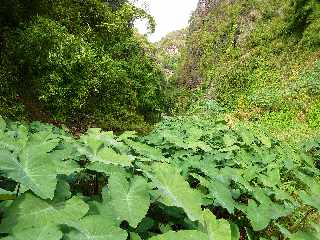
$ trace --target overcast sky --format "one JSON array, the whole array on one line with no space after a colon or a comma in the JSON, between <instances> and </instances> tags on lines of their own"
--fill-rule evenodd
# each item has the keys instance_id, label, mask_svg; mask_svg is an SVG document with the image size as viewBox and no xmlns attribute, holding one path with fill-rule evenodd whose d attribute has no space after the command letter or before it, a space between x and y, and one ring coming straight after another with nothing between
<instances>
[{"instance_id":1,"label":"overcast sky","mask_svg":"<svg viewBox=\"0 0 320 240\"><path fill-rule=\"evenodd\" d=\"M197 5L198 0L139 0L141 5L143 1L147 4L149 11L154 17L157 23L156 32L149 37L150 41L154 42L159 40L163 37L168 33L172 31L182 29L188 25L188 21L191 15L192 11L194 11ZM141 33L146 33L145 27L145 23L139 23L136 24Z\"/></svg>"}]
</instances>

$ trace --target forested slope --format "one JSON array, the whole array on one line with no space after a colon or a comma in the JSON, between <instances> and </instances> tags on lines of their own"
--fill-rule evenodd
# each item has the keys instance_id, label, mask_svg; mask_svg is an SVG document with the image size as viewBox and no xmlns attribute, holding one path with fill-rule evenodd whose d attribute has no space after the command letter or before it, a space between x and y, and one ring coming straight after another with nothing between
<instances>
[{"instance_id":1,"label":"forested slope","mask_svg":"<svg viewBox=\"0 0 320 240\"><path fill-rule=\"evenodd\" d=\"M236 110L239 118L249 120L261 119L278 128L289 127L301 123L315 129L319 129L319 77L320 65L319 61L320 47L320 5L318 0L287 0L283 1L273 0L262 1L252 0L247 1L203 0L199 4L191 20L182 62L178 74L179 82L191 89L196 89L201 99L214 99L224 106L231 110Z\"/></svg>"}]
</instances>

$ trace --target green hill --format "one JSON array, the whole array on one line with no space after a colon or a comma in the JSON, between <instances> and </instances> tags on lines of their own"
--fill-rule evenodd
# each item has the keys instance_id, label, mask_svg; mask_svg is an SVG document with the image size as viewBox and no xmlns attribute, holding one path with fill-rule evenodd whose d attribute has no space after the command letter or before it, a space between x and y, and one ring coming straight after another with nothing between
<instances>
[{"instance_id":1,"label":"green hill","mask_svg":"<svg viewBox=\"0 0 320 240\"><path fill-rule=\"evenodd\" d=\"M287 0L283 1L273 0L261 1L257 0L217 1L205 0L199 2L198 8L193 15L188 31L185 49L182 54L182 61L177 75L180 83L196 92L201 100L214 99L227 108L237 112L237 117L243 119L268 121L268 124L279 128L286 127L301 123L309 128L318 129L320 125L319 117L320 107L319 95L320 91L320 5L318 0Z\"/></svg>"}]
</instances>

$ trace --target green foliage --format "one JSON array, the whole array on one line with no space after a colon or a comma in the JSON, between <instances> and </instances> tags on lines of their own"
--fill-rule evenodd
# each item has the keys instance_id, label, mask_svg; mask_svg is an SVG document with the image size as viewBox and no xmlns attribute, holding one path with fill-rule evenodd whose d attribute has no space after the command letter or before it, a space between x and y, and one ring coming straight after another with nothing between
<instances>
[{"instance_id":1,"label":"green foliage","mask_svg":"<svg viewBox=\"0 0 320 240\"><path fill-rule=\"evenodd\" d=\"M132 132L126 132L116 137L112 132L103 132L99 129L91 129L77 140L63 131L52 126L35 123L28 125L6 122L0 118L1 181L2 217L0 231L4 239L19 240L26 236L33 236L55 240L66 239L102 239L125 240L129 236L133 239L216 239L235 240L253 232L253 239L290 237L292 239L302 239L307 236L315 240L319 229L311 224L312 220L319 218L320 176L317 151L320 147L316 139L301 146L291 146L270 137L259 129L249 128L241 124L231 129L224 121L190 118L170 118L158 125L154 131L147 136L141 137ZM14 201L3 198L9 194L18 196Z\"/></svg>"},{"instance_id":2,"label":"green foliage","mask_svg":"<svg viewBox=\"0 0 320 240\"><path fill-rule=\"evenodd\" d=\"M178 64L180 60L181 56L181 52L185 45L186 30L185 29L172 32L168 34L158 42L156 43L157 49L157 58L165 72L168 78L172 77L172 76L177 70Z\"/></svg>"},{"instance_id":3,"label":"green foliage","mask_svg":"<svg viewBox=\"0 0 320 240\"><path fill-rule=\"evenodd\" d=\"M130 183L126 180L126 176L122 175L112 174L109 180L110 204L112 207L119 220L125 220L133 227L137 227L140 222L146 215L149 208L150 202L150 197L148 193L149 189L147 182L144 178L137 176L132 179Z\"/></svg>"},{"instance_id":4,"label":"green foliage","mask_svg":"<svg viewBox=\"0 0 320 240\"><path fill-rule=\"evenodd\" d=\"M11 99L13 94L18 95L29 112L32 118L40 118L38 112L42 112L53 120L68 124L81 121L85 125L98 125L113 130L136 129L145 129L148 123L152 123L158 120L161 112L168 108L164 103L164 93L161 87L164 78L148 47L136 33L133 27L133 22L139 18L147 18L150 22L150 30L154 30L154 22L151 16L126 1L112 1L108 4L100 0L91 0L86 2L65 0L55 3L39 0L30 2L20 1L15 1L13 7L5 5L6 11L16 10L16 18L13 16L7 20L2 22L0 28L4 29L3 44L1 54L7 65L0 64L1 83L8 85L12 90L8 92L4 92L2 96L11 100L7 105L17 108L16 104ZM9 73L8 77L1 78L4 73ZM14 118L5 112L1 114Z\"/></svg>"},{"instance_id":5,"label":"green foliage","mask_svg":"<svg viewBox=\"0 0 320 240\"><path fill-rule=\"evenodd\" d=\"M295 119L309 111L311 105L315 103L319 96L317 89L319 81L317 62L319 47L319 26L320 3L316 0L305 1L301 0L287 0L283 1L269 0L263 2L254 0L246 1L221 1L217 3L213 1L205 1L204 6L198 8L192 17L186 42L186 47L182 52L182 59L178 69L178 73L181 83L194 90L196 96L199 91L203 92L200 101L204 101L213 98L228 109L244 112L253 119L269 112L280 113L282 118L284 111L293 113ZM307 123L306 119L302 119Z\"/></svg>"}]
</instances>

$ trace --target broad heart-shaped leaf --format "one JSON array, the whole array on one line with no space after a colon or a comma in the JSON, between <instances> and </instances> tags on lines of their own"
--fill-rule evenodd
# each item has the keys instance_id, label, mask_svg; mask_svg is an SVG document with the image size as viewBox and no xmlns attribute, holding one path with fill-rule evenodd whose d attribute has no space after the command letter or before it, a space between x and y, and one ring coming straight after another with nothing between
<instances>
[{"instance_id":1,"label":"broad heart-shaped leaf","mask_svg":"<svg viewBox=\"0 0 320 240\"><path fill-rule=\"evenodd\" d=\"M88 216L76 222L70 222L66 224L76 229L70 232L67 236L67 240L126 240L128 235L126 231L115 225L115 223L105 218L101 215L99 216Z\"/></svg>"},{"instance_id":2,"label":"broad heart-shaped leaf","mask_svg":"<svg viewBox=\"0 0 320 240\"><path fill-rule=\"evenodd\" d=\"M248 219L249 219L254 231L260 231L264 229L269 225L270 221L289 215L293 211L294 207L288 204L286 205L281 205L278 203L271 201L270 197L265 194L263 190L259 188L255 188L253 192L254 197L260 204L258 205L255 200L250 199L248 202L248 206L245 206L238 204L237 208L242 210L246 214Z\"/></svg>"},{"instance_id":3,"label":"broad heart-shaped leaf","mask_svg":"<svg viewBox=\"0 0 320 240\"><path fill-rule=\"evenodd\" d=\"M172 166L168 164L162 163L155 163L153 166L153 172L151 173L146 172L148 176L152 181L155 187L157 187L161 195L164 204L170 206L181 207L185 212L191 221L198 221L203 222L201 207L201 195L190 187L188 183L180 174L177 169Z\"/></svg>"},{"instance_id":4,"label":"broad heart-shaped leaf","mask_svg":"<svg viewBox=\"0 0 320 240\"><path fill-rule=\"evenodd\" d=\"M271 219L270 215L268 211L269 209L262 206L258 207L257 203L253 200L250 199L248 203L248 206L246 212L247 216L250 220L252 226L255 231L259 231L265 229L268 225L270 223Z\"/></svg>"},{"instance_id":5,"label":"broad heart-shaped leaf","mask_svg":"<svg viewBox=\"0 0 320 240\"><path fill-rule=\"evenodd\" d=\"M119 154L109 147L104 147L100 149L97 154L93 154L87 153L87 155L89 158L91 162L100 162L106 164L110 164L117 165L125 167L127 166L131 166L132 159L130 159L128 155L123 155Z\"/></svg>"},{"instance_id":6,"label":"broad heart-shaped leaf","mask_svg":"<svg viewBox=\"0 0 320 240\"><path fill-rule=\"evenodd\" d=\"M125 173L126 172L124 168L120 166L111 164L107 164L100 162L92 162L86 166L86 168L92 171L96 171L97 172L106 174L107 176L111 176L112 174L117 172L121 173Z\"/></svg>"},{"instance_id":7,"label":"broad heart-shaped leaf","mask_svg":"<svg viewBox=\"0 0 320 240\"><path fill-rule=\"evenodd\" d=\"M223 183L216 179L210 180L210 181L196 174L192 174L192 176L199 180L201 185L202 185L209 189L210 193L215 200L215 203L227 209L229 213L233 213L235 208L237 204L233 199L232 194L229 188L228 187L228 183ZM218 170L215 174L212 168L211 172L205 171L214 178L214 177L218 176ZM227 172L228 168L225 168L224 174L227 178L228 177Z\"/></svg>"},{"instance_id":8,"label":"broad heart-shaped leaf","mask_svg":"<svg viewBox=\"0 0 320 240\"><path fill-rule=\"evenodd\" d=\"M255 141L255 137L253 133L243 125L242 124L238 124L237 129L238 134L240 135L244 143L249 146Z\"/></svg>"},{"instance_id":9,"label":"broad heart-shaped leaf","mask_svg":"<svg viewBox=\"0 0 320 240\"><path fill-rule=\"evenodd\" d=\"M236 202L233 200L231 191L230 190L227 185L222 183L218 180L213 180L212 182L211 180L208 186L210 192L213 196L215 198L215 202L217 203L228 210L228 212L232 214L236 205Z\"/></svg>"},{"instance_id":10,"label":"broad heart-shaped leaf","mask_svg":"<svg viewBox=\"0 0 320 240\"><path fill-rule=\"evenodd\" d=\"M82 135L80 139L81 139L81 141L89 147L94 155L96 155L99 149L103 144L103 142L100 138L101 133L101 129L97 128L92 128L88 130L86 135Z\"/></svg>"},{"instance_id":11,"label":"broad heart-shaped leaf","mask_svg":"<svg viewBox=\"0 0 320 240\"><path fill-rule=\"evenodd\" d=\"M57 226L52 225L49 225L40 227L34 228L32 228L15 233L13 234L15 235L10 236L10 239L15 240L24 240L28 239L39 240L61 240L61 239L63 235L61 231L59 230Z\"/></svg>"},{"instance_id":12,"label":"broad heart-shaped leaf","mask_svg":"<svg viewBox=\"0 0 320 240\"><path fill-rule=\"evenodd\" d=\"M123 174L115 173L117 174L112 174L109 180L110 202L113 209L119 220L127 220L130 225L135 228L139 223L146 215L150 205L150 197L149 192L150 190L147 182L144 178L139 176L135 176L129 183L126 178Z\"/></svg>"},{"instance_id":13,"label":"broad heart-shaped leaf","mask_svg":"<svg viewBox=\"0 0 320 240\"><path fill-rule=\"evenodd\" d=\"M127 139L126 138L125 143L137 153L140 154L140 155L150 159L151 160L159 161L163 161L165 160L160 149L155 148L143 143L137 142Z\"/></svg>"},{"instance_id":14,"label":"broad heart-shaped leaf","mask_svg":"<svg viewBox=\"0 0 320 240\"><path fill-rule=\"evenodd\" d=\"M304 204L311 206L315 208L320 212L320 192L317 193L319 194L309 194L304 191L300 191L299 194L300 199L302 200Z\"/></svg>"},{"instance_id":15,"label":"broad heart-shaped leaf","mask_svg":"<svg viewBox=\"0 0 320 240\"><path fill-rule=\"evenodd\" d=\"M309 190L308 192L304 191L300 191L299 194L299 196L303 203L307 205L311 206L315 208L320 212L320 183L314 179L308 176L306 176L300 173L299 176L302 181L308 186Z\"/></svg>"},{"instance_id":16,"label":"broad heart-shaped leaf","mask_svg":"<svg viewBox=\"0 0 320 240\"><path fill-rule=\"evenodd\" d=\"M230 147L234 145L236 142L237 144L237 137L232 134L228 133L224 135L223 140L224 143L226 147Z\"/></svg>"},{"instance_id":17,"label":"broad heart-shaped leaf","mask_svg":"<svg viewBox=\"0 0 320 240\"><path fill-rule=\"evenodd\" d=\"M26 126L21 125L12 130L10 130L6 132L1 133L0 136L0 149L6 149L12 151L19 152L24 148L28 141L28 130Z\"/></svg>"},{"instance_id":18,"label":"broad heart-shaped leaf","mask_svg":"<svg viewBox=\"0 0 320 240\"><path fill-rule=\"evenodd\" d=\"M230 224L225 220L217 220L215 216L208 210L204 210L203 214L204 216L204 223L206 232L208 235L208 240L231 240L231 231Z\"/></svg>"},{"instance_id":19,"label":"broad heart-shaped leaf","mask_svg":"<svg viewBox=\"0 0 320 240\"><path fill-rule=\"evenodd\" d=\"M87 131L87 134L81 136L80 140L86 145L90 148L91 152L95 155L97 154L99 149L104 146L107 147L112 147L124 154L128 153L128 147L123 143L116 140L113 134L113 132L101 132L101 129L97 128L92 128Z\"/></svg>"},{"instance_id":20,"label":"broad heart-shaped leaf","mask_svg":"<svg viewBox=\"0 0 320 240\"><path fill-rule=\"evenodd\" d=\"M5 213L4 219L0 228L0 232L16 233L27 229L40 227L44 227L48 225L53 225L62 224L68 221L72 221L77 220L84 216L88 212L88 208L87 204L83 202L79 197L75 197L65 202L56 204L52 204L50 201L46 201L39 198L30 193L26 193L17 199Z\"/></svg>"},{"instance_id":21,"label":"broad heart-shaped leaf","mask_svg":"<svg viewBox=\"0 0 320 240\"><path fill-rule=\"evenodd\" d=\"M270 199L270 203L260 202L262 203L258 206L256 202L255 201L250 199L247 206L245 211L249 220L250 220L252 226L254 231L260 231L266 228L269 224L271 220L277 219L280 217L286 216L290 214L292 210L291 208L286 209L286 208L276 203L272 203Z\"/></svg>"},{"instance_id":22,"label":"broad heart-shaped leaf","mask_svg":"<svg viewBox=\"0 0 320 240\"><path fill-rule=\"evenodd\" d=\"M259 130L257 130L255 131L255 135L258 139L258 140L268 148L271 148L272 144L272 141L270 137L266 135L263 131Z\"/></svg>"},{"instance_id":23,"label":"broad heart-shaped leaf","mask_svg":"<svg viewBox=\"0 0 320 240\"><path fill-rule=\"evenodd\" d=\"M160 235L150 238L150 240L208 240L208 236L206 234L199 231L193 230L186 230L182 231L176 232L171 231L164 234Z\"/></svg>"},{"instance_id":24,"label":"broad heart-shaped leaf","mask_svg":"<svg viewBox=\"0 0 320 240\"><path fill-rule=\"evenodd\" d=\"M50 157L49 151L56 147L58 143L58 139L48 140L38 144L34 144L34 142L30 142L21 152L18 157L14 154L7 151L0 151L0 170L3 170L6 176L20 183L25 187L32 190L37 195L44 199L53 198L55 189L57 182L56 175L57 177L57 164Z\"/></svg>"}]
</instances>

